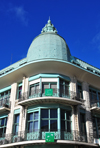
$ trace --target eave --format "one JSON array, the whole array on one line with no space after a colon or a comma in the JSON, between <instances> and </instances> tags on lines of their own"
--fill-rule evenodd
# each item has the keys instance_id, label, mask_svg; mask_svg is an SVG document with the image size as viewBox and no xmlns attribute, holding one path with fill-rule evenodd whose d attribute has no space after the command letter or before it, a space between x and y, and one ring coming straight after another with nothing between
<instances>
[{"instance_id":1,"label":"eave","mask_svg":"<svg viewBox=\"0 0 100 148\"><path fill-rule=\"evenodd\" d=\"M87 71L89 70L84 69L81 67L75 65L69 62L65 61L56 60L48 59L50 60L46 60L42 61L43 60L34 61L27 63L24 65L17 68L13 70L7 74L4 74L4 75L0 77L0 89L4 87L8 86L15 82L21 81L23 78L24 77L29 77L33 75L35 75L41 73L57 73L65 75L72 77L74 76L75 77L79 79L77 80L84 81L85 81L91 85L93 85L95 87L100 88L100 77L95 74L92 74L94 73Z\"/></svg>"}]
</instances>

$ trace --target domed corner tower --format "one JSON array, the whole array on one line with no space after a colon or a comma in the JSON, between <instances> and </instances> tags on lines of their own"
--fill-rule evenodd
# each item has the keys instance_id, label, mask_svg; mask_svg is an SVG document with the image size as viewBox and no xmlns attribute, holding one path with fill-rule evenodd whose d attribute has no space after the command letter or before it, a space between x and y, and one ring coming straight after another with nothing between
<instances>
[{"instance_id":1,"label":"domed corner tower","mask_svg":"<svg viewBox=\"0 0 100 148\"><path fill-rule=\"evenodd\" d=\"M57 34L57 31L53 24L52 24L50 19L49 18L48 22L42 30L40 35L35 38L32 42L29 48L27 55L27 60L28 62L41 60L45 61L43 60L55 60L70 61L70 55L71 57L70 51L68 47L68 46L65 41L61 36Z\"/></svg>"}]
</instances>

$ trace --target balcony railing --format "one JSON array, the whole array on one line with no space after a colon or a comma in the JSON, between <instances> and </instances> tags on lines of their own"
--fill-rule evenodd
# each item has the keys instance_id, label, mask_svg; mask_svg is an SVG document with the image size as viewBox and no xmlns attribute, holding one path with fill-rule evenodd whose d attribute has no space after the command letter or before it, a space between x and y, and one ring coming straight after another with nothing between
<instances>
[{"instance_id":1,"label":"balcony railing","mask_svg":"<svg viewBox=\"0 0 100 148\"><path fill-rule=\"evenodd\" d=\"M26 92L21 95L21 96L18 100L19 102L22 101L33 98L44 97L60 97L74 100L79 101L81 101L82 103L83 100L80 94L78 93L76 93L72 91L68 91L62 92L58 89L45 89L45 90L43 93L41 89L37 89L37 90L29 92Z\"/></svg>"},{"instance_id":2,"label":"balcony railing","mask_svg":"<svg viewBox=\"0 0 100 148\"><path fill-rule=\"evenodd\" d=\"M7 96L0 97L0 108L3 107L11 108L10 107L10 95L5 95Z\"/></svg>"},{"instance_id":3,"label":"balcony railing","mask_svg":"<svg viewBox=\"0 0 100 148\"><path fill-rule=\"evenodd\" d=\"M91 101L90 102L91 109L93 107L99 107L100 109L100 100L95 99Z\"/></svg>"},{"instance_id":4,"label":"balcony railing","mask_svg":"<svg viewBox=\"0 0 100 148\"><path fill-rule=\"evenodd\" d=\"M38 131L30 132L26 132L22 131L17 133L16 135L14 134L8 134L3 137L0 137L0 145L12 143L24 141L39 140L45 140L46 133L54 133L54 142L56 142L56 140L65 140L79 142L92 143L94 142L94 138L93 135L89 135L89 137L85 136L87 135L78 131L73 131L69 132L65 131L61 131L61 130L49 132L50 131L44 131L36 130Z\"/></svg>"}]
</instances>

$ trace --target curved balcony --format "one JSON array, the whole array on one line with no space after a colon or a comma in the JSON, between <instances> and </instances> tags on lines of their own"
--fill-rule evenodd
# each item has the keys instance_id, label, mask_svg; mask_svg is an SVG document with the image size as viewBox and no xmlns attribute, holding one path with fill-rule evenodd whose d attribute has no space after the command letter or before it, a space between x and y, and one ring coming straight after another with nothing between
<instances>
[{"instance_id":1,"label":"curved balcony","mask_svg":"<svg viewBox=\"0 0 100 148\"><path fill-rule=\"evenodd\" d=\"M61 90L55 89L45 89L45 90L43 93L42 90L38 89L39 90L36 90L30 93L31 92L26 92L22 94L20 98L18 100L18 105L27 106L29 106L33 104L49 103L57 103L66 104L75 105L82 104L84 101L79 94L71 91L63 92L59 91Z\"/></svg>"},{"instance_id":2,"label":"curved balcony","mask_svg":"<svg viewBox=\"0 0 100 148\"><path fill-rule=\"evenodd\" d=\"M10 111L10 95L7 95L3 97L0 97L0 113L7 111Z\"/></svg>"},{"instance_id":3,"label":"curved balcony","mask_svg":"<svg viewBox=\"0 0 100 148\"><path fill-rule=\"evenodd\" d=\"M67 144L72 144L70 143L77 145L75 144L79 144L91 146L96 146L96 145L92 143L94 143L94 139L93 135L85 134L87 133L82 133L78 131L69 131L71 132L58 130L56 131L46 131L36 130L34 131L30 131L26 132L22 131L15 134L8 134L3 137L0 137L0 147L10 147L18 145L20 146L22 145L39 144L44 144L49 142L49 144L51 143L58 144L56 143ZM88 137L85 135L89 135L89 137ZM49 139L48 137L49 134Z\"/></svg>"}]
</instances>

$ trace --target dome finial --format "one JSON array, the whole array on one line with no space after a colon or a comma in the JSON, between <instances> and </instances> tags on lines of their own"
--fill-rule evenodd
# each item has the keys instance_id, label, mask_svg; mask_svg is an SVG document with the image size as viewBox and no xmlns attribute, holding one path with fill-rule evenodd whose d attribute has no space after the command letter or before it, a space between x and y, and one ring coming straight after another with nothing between
<instances>
[{"instance_id":1,"label":"dome finial","mask_svg":"<svg viewBox=\"0 0 100 148\"><path fill-rule=\"evenodd\" d=\"M57 31L53 24L51 22L50 17L49 15L49 19L47 23L43 29L42 29L41 33L48 32L52 32L57 33Z\"/></svg>"},{"instance_id":2,"label":"dome finial","mask_svg":"<svg viewBox=\"0 0 100 148\"><path fill-rule=\"evenodd\" d=\"M49 15L49 19L50 21L50 17Z\"/></svg>"},{"instance_id":3,"label":"dome finial","mask_svg":"<svg viewBox=\"0 0 100 148\"><path fill-rule=\"evenodd\" d=\"M49 17L48 24L51 24L50 15Z\"/></svg>"},{"instance_id":4,"label":"dome finial","mask_svg":"<svg viewBox=\"0 0 100 148\"><path fill-rule=\"evenodd\" d=\"M48 23L51 23L50 16L49 17Z\"/></svg>"}]
</instances>

